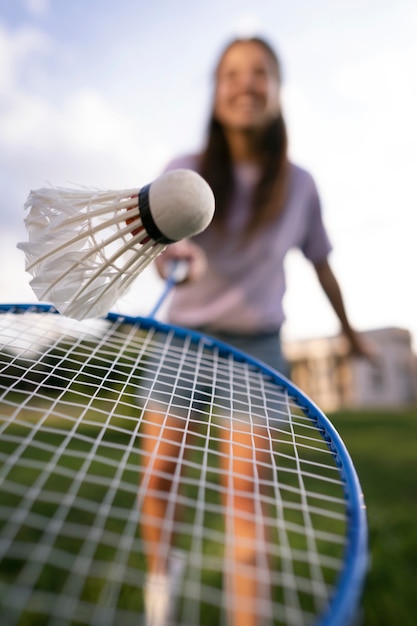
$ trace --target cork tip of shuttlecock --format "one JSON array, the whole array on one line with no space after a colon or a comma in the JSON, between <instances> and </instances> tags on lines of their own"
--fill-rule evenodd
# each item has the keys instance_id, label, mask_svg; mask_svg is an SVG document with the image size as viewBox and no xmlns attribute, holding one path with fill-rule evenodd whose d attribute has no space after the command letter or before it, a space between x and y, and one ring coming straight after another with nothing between
<instances>
[{"instance_id":1,"label":"cork tip of shuttlecock","mask_svg":"<svg viewBox=\"0 0 417 626\"><path fill-rule=\"evenodd\" d=\"M167 240L176 241L193 236L204 230L210 223L213 217L215 206L214 195L208 183L196 172L186 169L176 169L165 173L155 180L149 187L149 204L150 212L157 228Z\"/></svg>"}]
</instances>

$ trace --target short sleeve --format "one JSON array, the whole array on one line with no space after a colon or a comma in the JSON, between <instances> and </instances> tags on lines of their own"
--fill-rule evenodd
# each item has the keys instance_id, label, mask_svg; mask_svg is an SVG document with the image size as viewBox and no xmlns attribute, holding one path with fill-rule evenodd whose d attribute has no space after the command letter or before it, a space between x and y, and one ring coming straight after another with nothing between
<instances>
[{"instance_id":1,"label":"short sleeve","mask_svg":"<svg viewBox=\"0 0 417 626\"><path fill-rule=\"evenodd\" d=\"M170 171L176 169L188 169L198 171L198 167L199 157L197 154L189 154L176 157L169 161L164 168L163 171L164 172Z\"/></svg>"},{"instance_id":2,"label":"short sleeve","mask_svg":"<svg viewBox=\"0 0 417 626\"><path fill-rule=\"evenodd\" d=\"M314 180L310 177L309 194L307 208L307 226L305 232L305 237L300 247L305 257L313 263L319 262L327 258L332 249L332 245L324 224L320 199Z\"/></svg>"}]
</instances>

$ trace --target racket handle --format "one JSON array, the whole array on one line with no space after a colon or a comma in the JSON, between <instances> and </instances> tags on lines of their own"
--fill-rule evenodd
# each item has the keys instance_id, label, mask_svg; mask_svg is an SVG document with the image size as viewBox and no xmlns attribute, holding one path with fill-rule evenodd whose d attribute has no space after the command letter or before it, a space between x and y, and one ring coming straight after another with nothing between
<instances>
[{"instance_id":1,"label":"racket handle","mask_svg":"<svg viewBox=\"0 0 417 626\"><path fill-rule=\"evenodd\" d=\"M188 261L184 259L177 259L168 262L168 276L165 284L165 288L148 316L152 319L154 318L174 286L185 279L188 273L189 267Z\"/></svg>"},{"instance_id":2,"label":"racket handle","mask_svg":"<svg viewBox=\"0 0 417 626\"><path fill-rule=\"evenodd\" d=\"M188 274L189 270L189 261L185 259L176 259L170 261L167 263L168 269L168 275L167 282L173 282L173 284L179 283L185 280Z\"/></svg>"}]
</instances>

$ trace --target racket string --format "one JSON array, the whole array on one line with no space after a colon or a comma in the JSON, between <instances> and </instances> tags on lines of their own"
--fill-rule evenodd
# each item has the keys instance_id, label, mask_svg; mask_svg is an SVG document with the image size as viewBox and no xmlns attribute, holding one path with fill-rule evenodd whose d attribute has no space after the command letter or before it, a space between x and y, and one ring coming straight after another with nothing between
<instances>
[{"instance_id":1,"label":"racket string","mask_svg":"<svg viewBox=\"0 0 417 626\"><path fill-rule=\"evenodd\" d=\"M314 422L288 390L262 369L187 333L130 323L121 319L83 323L41 313L23 315L0 314L0 431L1 435L0 556L4 595L0 614L11 616L10 624L18 624L21 614L44 616L44 624L131 624L145 613L144 594L153 548L144 540L143 527L155 520L145 515L144 500L152 494L148 482L159 472L170 488L154 494L164 501L165 512L161 524L159 553L175 580L169 591L175 601L176 623L226 623L236 604L236 554L252 555L242 571L264 589L254 605L265 624L306 626L328 605L343 567L347 530L345 488L338 465ZM168 435L174 443L166 460L173 471L158 469L158 451ZM156 406L161 424L151 440L146 440L150 417ZM256 552L235 530L247 524L256 539ZM250 509L235 508L233 503L245 501L242 479L251 485Z\"/></svg>"}]
</instances>

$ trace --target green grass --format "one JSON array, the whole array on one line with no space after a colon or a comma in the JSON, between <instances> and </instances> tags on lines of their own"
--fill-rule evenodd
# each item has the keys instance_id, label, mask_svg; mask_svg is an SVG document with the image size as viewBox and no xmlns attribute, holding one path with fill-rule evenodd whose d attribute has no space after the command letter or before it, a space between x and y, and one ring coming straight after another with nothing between
<instances>
[{"instance_id":1,"label":"green grass","mask_svg":"<svg viewBox=\"0 0 417 626\"><path fill-rule=\"evenodd\" d=\"M363 598L363 626L415 626L417 617L417 594L416 585L417 563L417 409L411 410L338 412L329 416L345 442L355 464L365 496L367 506L369 530L370 566Z\"/></svg>"},{"instance_id":2,"label":"green grass","mask_svg":"<svg viewBox=\"0 0 417 626\"><path fill-rule=\"evenodd\" d=\"M370 566L363 597L363 620L360 626L414 626L417 614L417 593L415 587L417 568L417 409L404 411L355 411L334 413L329 416L345 442L357 469L367 504L369 531ZM99 450L100 454L91 466L91 473L98 476L113 475L118 464L109 463L108 454L115 461L119 461L123 442L130 437L131 423L127 414L125 420L120 415L114 425L118 428L109 434L120 444L119 448L107 448L104 441ZM70 468L76 469L81 462L76 452L94 443L95 421L99 422L107 397L97 399L89 414L90 425L84 425L80 438L74 441L74 455L70 454L64 460ZM59 445L61 436L48 432L43 442L48 448L32 449L33 459L47 460ZM131 508L130 498L134 498L137 476L132 469L137 461L132 459L130 473L126 478L134 487L131 492L121 494L123 501L117 502L118 506ZM84 500L100 502L104 496L102 487L95 481L85 487L90 490L83 494ZM108 531L119 532L120 519L109 520ZM89 586L89 594L99 594L102 588ZM103 552L100 557L105 561L112 558ZM81 513L77 510L73 513L79 523ZM130 602L129 597L121 600L123 607ZM19 494L10 494L10 498L19 498ZM59 585L58 569L54 574ZM26 426L22 425L14 428L25 430ZM134 554L131 558L140 559L140 555ZM130 597L137 598L137 594L130 592ZM38 438L43 438L43 433L39 430ZM22 476L21 481L25 481L28 476Z\"/></svg>"}]
</instances>

